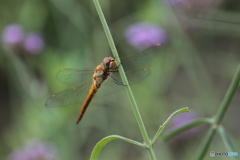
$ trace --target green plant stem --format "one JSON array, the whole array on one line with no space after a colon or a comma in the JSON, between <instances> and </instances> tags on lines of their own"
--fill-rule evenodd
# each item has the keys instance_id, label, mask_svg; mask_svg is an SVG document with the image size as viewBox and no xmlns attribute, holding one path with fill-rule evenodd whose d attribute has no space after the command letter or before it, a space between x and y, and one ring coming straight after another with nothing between
<instances>
[{"instance_id":1,"label":"green plant stem","mask_svg":"<svg viewBox=\"0 0 240 160\"><path fill-rule=\"evenodd\" d=\"M234 77L229 87L221 104L218 111L217 111L215 119L213 124L206 136L200 148L200 151L196 158L198 160L202 160L206 154L207 151L216 132L216 130L219 126L220 125L223 118L226 112L233 97L235 92L238 87L238 86L240 79L240 65L239 65Z\"/></svg>"},{"instance_id":2,"label":"green plant stem","mask_svg":"<svg viewBox=\"0 0 240 160\"><path fill-rule=\"evenodd\" d=\"M126 89L127 94L129 98L132 108L138 124L144 140L144 141L148 147L150 143L150 142L146 129L143 122L139 111L135 100L131 89L129 85L128 81L123 68L122 65L119 65L119 71L124 84L127 84ZM117 64L121 64L119 56L117 51L112 37L106 21L98 0L93 0L94 3L104 29L106 35L112 52L117 63ZM148 150L149 155L151 159L152 160L156 160L155 155L150 145L150 147Z\"/></svg>"},{"instance_id":3,"label":"green plant stem","mask_svg":"<svg viewBox=\"0 0 240 160\"><path fill-rule=\"evenodd\" d=\"M228 90L227 91L218 111L216 115L215 122L216 126L217 125L221 124L221 122L225 114L232 99L232 96L233 98L235 92L238 87L238 86L240 79L240 66L239 64L238 69L232 81Z\"/></svg>"},{"instance_id":4,"label":"green plant stem","mask_svg":"<svg viewBox=\"0 0 240 160\"><path fill-rule=\"evenodd\" d=\"M223 125L219 126L218 131L226 147L227 151L231 152L235 151L233 146L230 140L230 139L227 134L223 126L221 126Z\"/></svg>"},{"instance_id":5,"label":"green plant stem","mask_svg":"<svg viewBox=\"0 0 240 160\"><path fill-rule=\"evenodd\" d=\"M220 135L223 141L228 152L235 152L235 150L230 140L230 139L227 134L223 126L221 124L218 128L218 132ZM239 160L237 156L232 156L232 159L235 160Z\"/></svg>"},{"instance_id":6,"label":"green plant stem","mask_svg":"<svg viewBox=\"0 0 240 160\"><path fill-rule=\"evenodd\" d=\"M153 149L152 146L148 148L148 150L149 156L151 160L156 160L155 154Z\"/></svg>"}]
</instances>

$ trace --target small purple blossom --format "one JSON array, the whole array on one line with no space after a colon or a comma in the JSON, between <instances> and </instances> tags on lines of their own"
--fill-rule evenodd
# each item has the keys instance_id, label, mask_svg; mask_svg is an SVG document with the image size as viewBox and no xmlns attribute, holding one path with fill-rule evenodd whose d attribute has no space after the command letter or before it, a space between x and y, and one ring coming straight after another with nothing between
<instances>
[{"instance_id":1,"label":"small purple blossom","mask_svg":"<svg viewBox=\"0 0 240 160\"><path fill-rule=\"evenodd\" d=\"M165 42L167 38L167 34L165 30L158 26L150 23L136 23L127 28L125 35L128 42L130 44L134 47L139 50L142 50L155 45L159 43L163 43Z\"/></svg>"},{"instance_id":2,"label":"small purple blossom","mask_svg":"<svg viewBox=\"0 0 240 160\"><path fill-rule=\"evenodd\" d=\"M188 113L182 113L175 116L171 119L170 124L171 127L178 128L198 118L197 114L194 112L192 111ZM187 139L197 132L197 128L192 128L178 135L176 138L180 140L184 140Z\"/></svg>"},{"instance_id":3,"label":"small purple blossom","mask_svg":"<svg viewBox=\"0 0 240 160\"><path fill-rule=\"evenodd\" d=\"M15 45L21 43L21 41L22 41L24 37L24 33L21 27L22 26L20 26L16 24L14 24L6 26L4 30L3 29L2 41L6 44Z\"/></svg>"},{"instance_id":4,"label":"small purple blossom","mask_svg":"<svg viewBox=\"0 0 240 160\"><path fill-rule=\"evenodd\" d=\"M28 53L35 54L39 53L44 47L45 45L44 41L40 35L36 33L25 33L20 25L15 24L11 24L11 25L6 26L2 34L2 40L3 44L7 45L7 47L9 47L17 51L21 51L20 52L24 51Z\"/></svg>"},{"instance_id":5,"label":"small purple blossom","mask_svg":"<svg viewBox=\"0 0 240 160\"><path fill-rule=\"evenodd\" d=\"M23 43L23 46L26 51L30 53L35 54L39 53L44 47L45 45L43 40L41 36L35 33L29 33L28 36L27 34Z\"/></svg>"},{"instance_id":6,"label":"small purple blossom","mask_svg":"<svg viewBox=\"0 0 240 160\"><path fill-rule=\"evenodd\" d=\"M23 147L14 151L10 154L8 159L11 160L56 160L57 158L57 151L55 146L50 142L42 142L38 140L32 140L29 142Z\"/></svg>"}]
</instances>

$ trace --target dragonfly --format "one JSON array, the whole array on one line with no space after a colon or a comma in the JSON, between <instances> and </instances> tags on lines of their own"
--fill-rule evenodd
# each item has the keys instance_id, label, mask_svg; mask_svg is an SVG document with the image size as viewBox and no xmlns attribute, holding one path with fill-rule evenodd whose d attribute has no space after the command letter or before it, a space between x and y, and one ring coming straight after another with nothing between
<instances>
[{"instance_id":1,"label":"dragonfly","mask_svg":"<svg viewBox=\"0 0 240 160\"><path fill-rule=\"evenodd\" d=\"M113 86L121 86L122 89L125 84L119 80L120 77L118 69L119 65L123 65L126 74L129 81L137 81L143 79L139 76L136 76L136 73L139 73L143 77L149 74L149 70L141 66L149 60L154 58L159 48L163 48L163 44L159 43L139 53L131 55L121 59L121 64L118 65L113 57L105 57L101 64L97 65L94 69L90 68L82 69L62 69L57 73L56 77L60 82L73 87L57 93L52 95L46 102L44 106L51 107L62 107L69 106L75 104L82 103L81 108L77 117L77 125L81 120L86 110L92 100L99 91L103 88L108 88L112 92L116 87ZM134 68L139 67L136 69Z\"/></svg>"}]
</instances>

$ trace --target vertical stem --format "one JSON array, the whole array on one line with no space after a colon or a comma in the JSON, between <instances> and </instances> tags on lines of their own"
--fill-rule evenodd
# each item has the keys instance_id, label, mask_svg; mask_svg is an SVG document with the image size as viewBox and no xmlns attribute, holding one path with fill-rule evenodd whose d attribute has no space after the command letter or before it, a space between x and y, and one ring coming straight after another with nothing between
<instances>
[{"instance_id":1,"label":"vertical stem","mask_svg":"<svg viewBox=\"0 0 240 160\"><path fill-rule=\"evenodd\" d=\"M135 100L131 89L129 85L126 86L126 91L130 101L132 108L138 124L144 140L144 141L148 147L149 145L148 152L151 160L156 160L155 155L152 149L152 146L149 146L150 142L146 129L143 122ZM106 21L98 0L93 0L94 3L104 29L106 35L112 52L117 63L120 64L121 64L119 56L117 51L112 37ZM124 84L129 84L123 68L122 65L119 65L119 71Z\"/></svg>"},{"instance_id":2,"label":"vertical stem","mask_svg":"<svg viewBox=\"0 0 240 160\"><path fill-rule=\"evenodd\" d=\"M207 151L209 146L211 143L216 132L216 130L221 123L222 120L227 110L235 92L237 90L240 79L240 65L239 65L234 77L229 87L221 104L216 114L216 116L213 124L211 129L208 132L200 148L200 152L198 154L196 158L198 160L202 160L206 154Z\"/></svg>"},{"instance_id":3,"label":"vertical stem","mask_svg":"<svg viewBox=\"0 0 240 160\"><path fill-rule=\"evenodd\" d=\"M229 87L221 104L218 111L217 111L215 120L215 124L218 125L220 124L226 112L233 97L237 88L238 88L238 86L240 79L240 65L239 65L234 77L233 78L233 79Z\"/></svg>"},{"instance_id":4,"label":"vertical stem","mask_svg":"<svg viewBox=\"0 0 240 160\"><path fill-rule=\"evenodd\" d=\"M200 147L199 151L200 149L200 151L197 156L196 159L197 160L203 160L204 156L205 156L209 146L211 143L211 142L213 139L216 132L216 129L212 127L213 128L210 128L206 136L205 137L205 138L201 146Z\"/></svg>"},{"instance_id":5,"label":"vertical stem","mask_svg":"<svg viewBox=\"0 0 240 160\"><path fill-rule=\"evenodd\" d=\"M152 146L148 148L148 153L151 160L156 160L156 159Z\"/></svg>"}]
</instances>

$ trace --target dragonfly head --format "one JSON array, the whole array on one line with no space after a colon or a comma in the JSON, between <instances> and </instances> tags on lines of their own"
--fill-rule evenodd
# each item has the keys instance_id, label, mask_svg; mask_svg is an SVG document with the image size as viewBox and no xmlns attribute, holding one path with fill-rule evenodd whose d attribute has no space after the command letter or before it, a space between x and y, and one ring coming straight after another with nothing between
<instances>
[{"instance_id":1,"label":"dragonfly head","mask_svg":"<svg viewBox=\"0 0 240 160\"><path fill-rule=\"evenodd\" d=\"M106 57L104 58L102 63L103 63L105 69L111 69L116 67L116 63L114 58L112 57Z\"/></svg>"}]
</instances>

